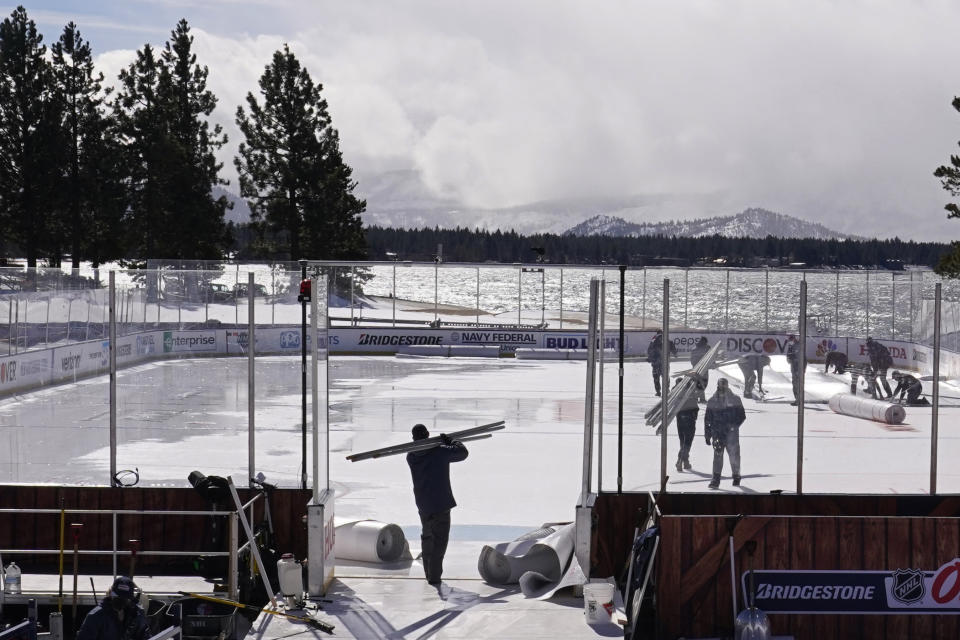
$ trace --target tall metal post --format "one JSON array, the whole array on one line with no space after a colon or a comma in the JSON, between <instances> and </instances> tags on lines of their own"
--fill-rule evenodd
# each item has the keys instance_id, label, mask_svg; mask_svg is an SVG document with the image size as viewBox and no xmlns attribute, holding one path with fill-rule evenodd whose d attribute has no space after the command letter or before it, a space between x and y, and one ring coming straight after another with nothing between
<instances>
[{"instance_id":1,"label":"tall metal post","mask_svg":"<svg viewBox=\"0 0 960 640\"><path fill-rule=\"evenodd\" d=\"M355 322L354 319L355 297L355 289L354 285L355 281L355 266L351 266L350 291L350 306L351 322L351 326L354 326ZM312 290L311 292L311 299L312 297Z\"/></svg>"},{"instance_id":2,"label":"tall metal post","mask_svg":"<svg viewBox=\"0 0 960 640\"><path fill-rule=\"evenodd\" d=\"M518 326L522 324L522 276L523 270L522 265L518 270L518 322Z\"/></svg>"},{"instance_id":3,"label":"tall metal post","mask_svg":"<svg viewBox=\"0 0 960 640\"><path fill-rule=\"evenodd\" d=\"M439 256L435 259L434 298L434 322L437 323L438 321L438 278L439 260Z\"/></svg>"},{"instance_id":4,"label":"tall metal post","mask_svg":"<svg viewBox=\"0 0 960 640\"><path fill-rule=\"evenodd\" d=\"M939 402L940 357L941 339L941 283L937 282L935 286L935 306L934 329L933 360L933 380L931 430L930 492L934 496L937 492L938 454L938 424Z\"/></svg>"},{"instance_id":5,"label":"tall metal post","mask_svg":"<svg viewBox=\"0 0 960 640\"><path fill-rule=\"evenodd\" d=\"M729 309L730 287L730 272L729 267L726 271L726 279L725 302L724 327L724 331L729 331Z\"/></svg>"},{"instance_id":6,"label":"tall metal post","mask_svg":"<svg viewBox=\"0 0 960 640\"><path fill-rule=\"evenodd\" d=\"M480 301L480 270L479 265L476 269L476 324L479 325Z\"/></svg>"},{"instance_id":7,"label":"tall metal post","mask_svg":"<svg viewBox=\"0 0 960 640\"><path fill-rule=\"evenodd\" d=\"M318 351L320 347L318 335L318 298L315 294L318 290L318 278L314 276L311 280L310 323L311 349L311 368L312 446L312 454L313 458L312 471L313 499L315 504L319 501L320 491L319 464L320 457L319 432L319 396ZM326 490L329 486L329 458L325 464L327 475L323 484L323 489ZM325 445L326 455L329 456L329 444L325 437ZM324 348L329 349L328 343Z\"/></svg>"},{"instance_id":8,"label":"tall metal post","mask_svg":"<svg viewBox=\"0 0 960 640\"><path fill-rule=\"evenodd\" d=\"M394 263L392 267L392 305L391 326L394 327L396 326L396 300L397 296L396 291L396 264Z\"/></svg>"},{"instance_id":9,"label":"tall metal post","mask_svg":"<svg viewBox=\"0 0 960 640\"><path fill-rule=\"evenodd\" d=\"M560 271L560 280L559 301L560 311L559 309L560 319L560 329L564 328L563 327L563 296L564 292L563 279L563 269L561 266Z\"/></svg>"},{"instance_id":10,"label":"tall metal post","mask_svg":"<svg viewBox=\"0 0 960 640\"><path fill-rule=\"evenodd\" d=\"M109 366L110 370L109 379L109 421L110 469L110 487L117 486L116 476L117 472L117 374L116 351L116 325L115 306L116 302L115 271L111 270L109 274L109 298L108 302L109 314Z\"/></svg>"},{"instance_id":11,"label":"tall metal post","mask_svg":"<svg viewBox=\"0 0 960 640\"><path fill-rule=\"evenodd\" d=\"M840 334L839 301L839 280L840 276L839 272L836 273L835 296L835 313L834 320L835 326L833 334L839 336Z\"/></svg>"},{"instance_id":12,"label":"tall metal post","mask_svg":"<svg viewBox=\"0 0 960 640\"><path fill-rule=\"evenodd\" d=\"M598 493L602 492L603 441L603 418L604 396L605 330L605 283L605 279L601 279L600 286L600 299L598 340L599 355L598 406L597 422L598 444Z\"/></svg>"},{"instance_id":13,"label":"tall metal post","mask_svg":"<svg viewBox=\"0 0 960 640\"><path fill-rule=\"evenodd\" d=\"M684 327L689 328L688 315L689 286L689 267L686 267L684 275Z\"/></svg>"},{"instance_id":14,"label":"tall metal post","mask_svg":"<svg viewBox=\"0 0 960 640\"><path fill-rule=\"evenodd\" d=\"M896 338L896 274L891 274L892 291L891 296L891 338L895 340Z\"/></svg>"},{"instance_id":15,"label":"tall metal post","mask_svg":"<svg viewBox=\"0 0 960 640\"><path fill-rule=\"evenodd\" d=\"M618 365L618 441L617 452L618 456L617 473L617 493L622 495L623 473L622 469L623 463L623 408L624 386L624 361L625 349L624 345L625 329L625 279L626 265L619 265L620 274L619 309L619 339L618 348L619 352Z\"/></svg>"},{"instance_id":16,"label":"tall metal post","mask_svg":"<svg viewBox=\"0 0 960 640\"><path fill-rule=\"evenodd\" d=\"M798 372L799 380L797 384L797 432L798 436L797 455L797 494L802 495L804 432L805 386L806 352L806 335L807 282L804 280L800 282L799 344L798 353Z\"/></svg>"},{"instance_id":17,"label":"tall metal post","mask_svg":"<svg viewBox=\"0 0 960 640\"><path fill-rule=\"evenodd\" d=\"M599 281L593 279L590 283L590 305L588 315L587 367L586 378L584 428L582 483L580 506L587 507L592 487L592 453L593 437L596 359L597 321L597 309L599 290Z\"/></svg>"},{"instance_id":18,"label":"tall metal post","mask_svg":"<svg viewBox=\"0 0 960 640\"><path fill-rule=\"evenodd\" d=\"M667 464L668 398L669 394L670 347L670 314L670 279L663 279L663 304L662 325L663 337L662 346L663 360L661 379L661 435L660 466L661 482L660 489L661 493L666 493L667 476L666 472Z\"/></svg>"},{"instance_id":19,"label":"tall metal post","mask_svg":"<svg viewBox=\"0 0 960 640\"><path fill-rule=\"evenodd\" d=\"M866 333L869 337L870 333L870 273L868 270L866 273L866 284L865 288L866 292Z\"/></svg>"},{"instance_id":20,"label":"tall metal post","mask_svg":"<svg viewBox=\"0 0 960 640\"><path fill-rule=\"evenodd\" d=\"M248 272L248 343L247 347L248 355L248 403L248 477L252 489L252 481L256 476L255 445L255 308L254 285L254 272Z\"/></svg>"},{"instance_id":21,"label":"tall metal post","mask_svg":"<svg viewBox=\"0 0 960 640\"><path fill-rule=\"evenodd\" d=\"M765 295L765 299L764 314L765 318L764 323L765 331L769 332L769 268L765 268L765 285L764 289Z\"/></svg>"},{"instance_id":22,"label":"tall metal post","mask_svg":"<svg viewBox=\"0 0 960 640\"><path fill-rule=\"evenodd\" d=\"M647 270L645 266L643 268L643 289L641 309L641 329L645 329L645 319L647 280Z\"/></svg>"},{"instance_id":23,"label":"tall metal post","mask_svg":"<svg viewBox=\"0 0 960 640\"><path fill-rule=\"evenodd\" d=\"M910 332L909 335L909 339L912 343L914 339L913 327L914 321L914 283L913 270L910 273L910 286L909 291L910 295L909 306L909 320L908 324Z\"/></svg>"},{"instance_id":24,"label":"tall metal post","mask_svg":"<svg viewBox=\"0 0 960 640\"><path fill-rule=\"evenodd\" d=\"M307 306L310 302L306 299L301 299L301 478L300 489L307 489L307 337ZM301 258L299 262L301 269L301 283L307 279L307 260ZM311 289L310 298L315 294Z\"/></svg>"}]
</instances>

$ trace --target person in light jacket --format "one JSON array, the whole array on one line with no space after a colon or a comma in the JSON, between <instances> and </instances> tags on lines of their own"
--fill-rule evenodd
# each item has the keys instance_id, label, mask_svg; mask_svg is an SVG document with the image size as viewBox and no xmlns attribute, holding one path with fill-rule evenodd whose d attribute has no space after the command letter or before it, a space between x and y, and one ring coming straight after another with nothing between
<instances>
[{"instance_id":1,"label":"person in light jacket","mask_svg":"<svg viewBox=\"0 0 960 640\"><path fill-rule=\"evenodd\" d=\"M739 439L739 428L745 420L745 413L741 400L730 391L727 379L721 378L718 382L714 395L708 400L705 415L705 437L707 444L713 446L714 454L712 476L709 486L712 490L718 488L723 468L723 458L725 450L729 458L734 486L739 486L741 479L741 461Z\"/></svg>"}]
</instances>

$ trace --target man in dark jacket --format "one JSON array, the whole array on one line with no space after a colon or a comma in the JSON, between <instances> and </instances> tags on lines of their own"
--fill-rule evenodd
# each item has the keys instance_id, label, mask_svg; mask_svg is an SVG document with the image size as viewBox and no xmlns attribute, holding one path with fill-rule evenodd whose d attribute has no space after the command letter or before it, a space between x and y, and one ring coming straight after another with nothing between
<instances>
[{"instance_id":1,"label":"man in dark jacket","mask_svg":"<svg viewBox=\"0 0 960 640\"><path fill-rule=\"evenodd\" d=\"M658 329L648 345L647 352L647 360L651 364L656 397L661 395L661 383L663 360L663 333L661 329ZM676 346L671 342L669 346L669 350L670 356L675 356L677 352Z\"/></svg>"},{"instance_id":2,"label":"man in dark jacket","mask_svg":"<svg viewBox=\"0 0 960 640\"><path fill-rule=\"evenodd\" d=\"M730 461L734 487L740 485L740 460L739 427L745 420L745 411L739 398L729 390L728 382L724 377L717 382L716 393L708 400L705 415L705 438L708 445L712 445L714 450L713 473L709 488L714 489L719 487L723 466L723 457L725 449Z\"/></svg>"},{"instance_id":3,"label":"man in dark jacket","mask_svg":"<svg viewBox=\"0 0 960 640\"><path fill-rule=\"evenodd\" d=\"M680 442L680 448L676 465L677 472L691 469L691 464L689 460L689 454L696 430L696 422L699 410L698 401L698 396L703 393L703 378L691 370L684 375L693 379L693 390L678 410L676 414L677 429ZM677 378L676 385L681 382L683 378Z\"/></svg>"},{"instance_id":4,"label":"man in dark jacket","mask_svg":"<svg viewBox=\"0 0 960 640\"><path fill-rule=\"evenodd\" d=\"M869 337L865 340L871 366L876 373L880 386L882 386L887 398L892 397L893 393L886 377L888 369L893 365L893 360L886 346Z\"/></svg>"},{"instance_id":5,"label":"man in dark jacket","mask_svg":"<svg viewBox=\"0 0 960 640\"><path fill-rule=\"evenodd\" d=\"M408 453L406 459L411 471L415 498L422 526L422 560L426 579L430 585L440 586L443 567L443 559L447 548L451 521L450 510L457 505L450 486L449 464L467 459L468 451L460 441L452 441L446 434L440 434L441 445ZM429 439L429 432L423 424L416 424L412 430L413 441Z\"/></svg>"},{"instance_id":6,"label":"man in dark jacket","mask_svg":"<svg viewBox=\"0 0 960 640\"><path fill-rule=\"evenodd\" d=\"M76 637L76 640L146 640L150 636L148 623L144 612L137 602L139 591L133 581L129 577L119 576L114 582L107 597L87 614Z\"/></svg>"}]
</instances>

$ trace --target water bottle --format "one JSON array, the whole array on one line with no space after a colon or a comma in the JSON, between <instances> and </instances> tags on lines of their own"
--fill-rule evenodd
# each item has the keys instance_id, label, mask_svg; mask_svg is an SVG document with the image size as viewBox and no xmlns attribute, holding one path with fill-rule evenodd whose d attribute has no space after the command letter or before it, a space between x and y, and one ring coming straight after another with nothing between
<instances>
[{"instance_id":1,"label":"water bottle","mask_svg":"<svg viewBox=\"0 0 960 640\"><path fill-rule=\"evenodd\" d=\"M4 592L7 594L21 594L21 569L12 561L5 570L4 579Z\"/></svg>"}]
</instances>

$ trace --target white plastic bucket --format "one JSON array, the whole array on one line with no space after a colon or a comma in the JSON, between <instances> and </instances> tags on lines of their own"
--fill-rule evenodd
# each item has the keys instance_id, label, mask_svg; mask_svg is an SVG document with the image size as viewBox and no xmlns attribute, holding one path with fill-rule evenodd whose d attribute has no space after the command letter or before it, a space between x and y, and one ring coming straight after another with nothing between
<instances>
[{"instance_id":1,"label":"white plastic bucket","mask_svg":"<svg viewBox=\"0 0 960 640\"><path fill-rule=\"evenodd\" d=\"M595 583L583 584L584 612L587 624L596 624L609 623L614 609L613 599L614 593L614 585L607 582L599 582Z\"/></svg>"}]
</instances>

